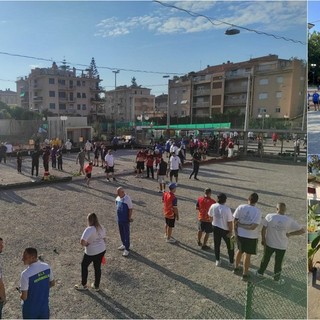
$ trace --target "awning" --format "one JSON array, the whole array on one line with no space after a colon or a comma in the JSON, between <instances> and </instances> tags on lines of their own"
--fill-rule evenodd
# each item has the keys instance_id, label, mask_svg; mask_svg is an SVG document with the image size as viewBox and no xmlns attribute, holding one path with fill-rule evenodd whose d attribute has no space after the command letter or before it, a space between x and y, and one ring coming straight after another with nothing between
<instances>
[{"instance_id":1,"label":"awning","mask_svg":"<svg viewBox=\"0 0 320 320\"><path fill-rule=\"evenodd\" d=\"M180 103L181 105L189 103L188 102L188 100L182 100Z\"/></svg>"}]
</instances>

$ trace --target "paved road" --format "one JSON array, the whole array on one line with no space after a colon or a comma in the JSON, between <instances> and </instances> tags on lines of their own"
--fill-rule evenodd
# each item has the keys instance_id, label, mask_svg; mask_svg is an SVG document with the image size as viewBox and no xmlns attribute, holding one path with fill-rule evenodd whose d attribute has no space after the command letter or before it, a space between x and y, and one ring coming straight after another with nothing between
<instances>
[{"instance_id":1,"label":"paved road","mask_svg":"<svg viewBox=\"0 0 320 320\"><path fill-rule=\"evenodd\" d=\"M320 154L320 111L308 111L308 154Z\"/></svg>"},{"instance_id":2,"label":"paved road","mask_svg":"<svg viewBox=\"0 0 320 320\"><path fill-rule=\"evenodd\" d=\"M214 193L223 192L227 193L229 206L234 209L240 204L245 202L248 195L253 191L259 192L260 200L258 206L265 215L270 212L274 212L276 203L281 200L287 203L289 213L302 224L306 225L306 190L305 167L243 161L237 161L202 166L199 175L200 181L187 179L191 168L185 168L181 174L177 191L180 220L176 225L174 235L178 241L177 245L166 244L163 237L164 223L162 213L162 205L157 183L149 179L136 179L133 174L121 176L118 183L107 183L103 175L92 181L92 188L86 188L82 180L34 188L0 191L1 236L6 240L6 248L2 257L8 298L9 300L4 310L4 318L21 318L20 305L16 289L23 266L21 260L22 251L27 246L36 246L52 266L57 280L57 286L52 290L51 299L52 318L195 318L205 311L214 309L215 313L207 313L207 317L228 318L243 318L243 311L245 300L245 284L226 265L226 248L222 245L222 257L224 264L220 269L215 267L213 250L205 252L197 247L196 238L197 232L195 202L206 187L211 187ZM103 269L101 293L81 293L74 290L73 285L79 282L82 250L79 244L79 239L86 224L86 215L91 212L97 212L100 222L107 228L107 264ZM119 238L114 209L115 189L121 184L134 201L134 221L131 228L132 252L128 258L123 258L118 250ZM305 255L306 237L300 236L291 239L284 268L290 267L293 261L301 260ZM133 162L123 153L117 153L118 159L130 167ZM252 260L254 270L259 266L263 247L259 246L259 255ZM93 271L91 267L88 279L93 279ZM282 293L281 298L286 300L286 295ZM55 247L59 254L52 252ZM276 290L272 290L278 299ZM290 291L290 285L285 289Z\"/></svg>"}]
</instances>

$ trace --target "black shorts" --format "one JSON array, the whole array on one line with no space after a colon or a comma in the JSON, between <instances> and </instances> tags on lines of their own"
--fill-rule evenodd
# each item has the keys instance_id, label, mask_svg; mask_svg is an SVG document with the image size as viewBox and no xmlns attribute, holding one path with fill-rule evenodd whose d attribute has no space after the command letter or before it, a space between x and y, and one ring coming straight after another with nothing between
<instances>
[{"instance_id":1,"label":"black shorts","mask_svg":"<svg viewBox=\"0 0 320 320\"><path fill-rule=\"evenodd\" d=\"M175 224L175 219L173 219L165 218L166 224L168 227L174 228Z\"/></svg>"},{"instance_id":2,"label":"black shorts","mask_svg":"<svg viewBox=\"0 0 320 320\"><path fill-rule=\"evenodd\" d=\"M114 167L106 167L105 169L105 173L113 173L114 171Z\"/></svg>"},{"instance_id":3,"label":"black shorts","mask_svg":"<svg viewBox=\"0 0 320 320\"><path fill-rule=\"evenodd\" d=\"M213 231L213 227L211 222L199 221L198 222L198 231L201 231L207 233L212 233Z\"/></svg>"},{"instance_id":4,"label":"black shorts","mask_svg":"<svg viewBox=\"0 0 320 320\"><path fill-rule=\"evenodd\" d=\"M137 169L140 170L144 170L145 169L144 164L144 162L139 162L141 161L137 162Z\"/></svg>"},{"instance_id":5,"label":"black shorts","mask_svg":"<svg viewBox=\"0 0 320 320\"><path fill-rule=\"evenodd\" d=\"M86 173L86 177L90 179L91 177L91 173Z\"/></svg>"},{"instance_id":6,"label":"black shorts","mask_svg":"<svg viewBox=\"0 0 320 320\"><path fill-rule=\"evenodd\" d=\"M320 101L313 101L313 104L317 104L318 106L319 102Z\"/></svg>"},{"instance_id":7,"label":"black shorts","mask_svg":"<svg viewBox=\"0 0 320 320\"><path fill-rule=\"evenodd\" d=\"M257 251L257 249L258 239L252 239L238 236L237 239L237 244L239 251L243 252L244 253L256 255Z\"/></svg>"},{"instance_id":8,"label":"black shorts","mask_svg":"<svg viewBox=\"0 0 320 320\"><path fill-rule=\"evenodd\" d=\"M175 176L173 177L178 177L178 171L180 170L171 170L170 173L170 177Z\"/></svg>"}]
</instances>

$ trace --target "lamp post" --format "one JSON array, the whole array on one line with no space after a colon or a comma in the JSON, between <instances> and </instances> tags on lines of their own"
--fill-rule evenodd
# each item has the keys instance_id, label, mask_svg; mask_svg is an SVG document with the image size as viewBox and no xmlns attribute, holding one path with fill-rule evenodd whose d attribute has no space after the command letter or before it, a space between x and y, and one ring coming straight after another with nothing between
<instances>
[{"instance_id":1,"label":"lamp post","mask_svg":"<svg viewBox=\"0 0 320 320\"><path fill-rule=\"evenodd\" d=\"M269 118L270 116L268 113L267 115L265 111L263 114L258 114L258 118L260 118L261 119L262 117L262 129L264 129L264 126L265 118Z\"/></svg>"},{"instance_id":2,"label":"lamp post","mask_svg":"<svg viewBox=\"0 0 320 320\"><path fill-rule=\"evenodd\" d=\"M116 83L117 74L121 71L119 70L115 70L111 71L115 74L115 88L116 90L116 86L117 82Z\"/></svg>"},{"instance_id":3,"label":"lamp post","mask_svg":"<svg viewBox=\"0 0 320 320\"><path fill-rule=\"evenodd\" d=\"M168 93L167 108L167 115L166 126L168 130L170 127L170 91L169 80L168 82ZM163 75L163 78L168 78L171 76L167 75Z\"/></svg>"}]
</instances>

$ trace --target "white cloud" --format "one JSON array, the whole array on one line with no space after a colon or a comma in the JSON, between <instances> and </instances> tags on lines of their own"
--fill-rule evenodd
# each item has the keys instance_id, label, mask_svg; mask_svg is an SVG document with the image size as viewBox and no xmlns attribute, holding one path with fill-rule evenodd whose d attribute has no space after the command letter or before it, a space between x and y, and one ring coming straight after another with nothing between
<instances>
[{"instance_id":1,"label":"white cloud","mask_svg":"<svg viewBox=\"0 0 320 320\"><path fill-rule=\"evenodd\" d=\"M158 11L147 15L131 17L124 20L120 20L114 17L101 20L96 26L98 29L96 36L109 37L116 37L126 35L138 29L146 29L157 34L195 33L214 29L226 29L228 26L220 21L257 30L259 31L281 33L293 26L306 24L306 6L304 1L239 1L227 2L221 1L217 2L211 1L184 1L180 2L169 3L184 9L204 14L211 18L212 23L207 19L203 17L191 17L185 12L163 7L160 15Z\"/></svg>"}]
</instances>

